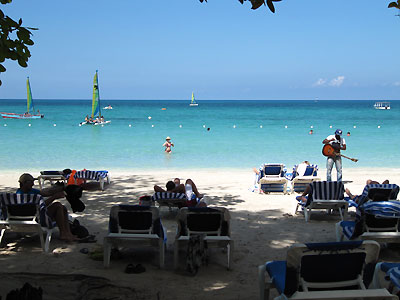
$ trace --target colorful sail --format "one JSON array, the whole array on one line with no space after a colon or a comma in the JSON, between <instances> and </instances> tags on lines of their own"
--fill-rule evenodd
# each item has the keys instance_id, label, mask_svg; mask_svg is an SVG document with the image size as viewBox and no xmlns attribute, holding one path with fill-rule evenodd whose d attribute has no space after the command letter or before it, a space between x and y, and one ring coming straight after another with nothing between
<instances>
[{"instance_id":1,"label":"colorful sail","mask_svg":"<svg viewBox=\"0 0 400 300\"><path fill-rule=\"evenodd\" d=\"M194 93L193 91L192 94L192 98L190 104L190 106L198 106L198 105L195 100Z\"/></svg>"},{"instance_id":2,"label":"colorful sail","mask_svg":"<svg viewBox=\"0 0 400 300\"><path fill-rule=\"evenodd\" d=\"M92 115L91 113L92 118L99 117L101 117L100 102L99 92L98 79L98 71L96 70L93 83L93 90L92 109Z\"/></svg>"},{"instance_id":3,"label":"colorful sail","mask_svg":"<svg viewBox=\"0 0 400 300\"><path fill-rule=\"evenodd\" d=\"M35 113L34 108L32 97L31 89L29 79L29 77L27 77L27 111L25 111L29 113L32 109L32 114L34 114Z\"/></svg>"}]
</instances>

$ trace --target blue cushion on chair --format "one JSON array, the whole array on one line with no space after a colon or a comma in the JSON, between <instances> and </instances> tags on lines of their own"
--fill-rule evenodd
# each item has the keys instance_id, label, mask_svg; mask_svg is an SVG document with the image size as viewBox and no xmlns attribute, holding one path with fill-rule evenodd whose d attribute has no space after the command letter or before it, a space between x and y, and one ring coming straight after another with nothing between
<instances>
[{"instance_id":1,"label":"blue cushion on chair","mask_svg":"<svg viewBox=\"0 0 400 300\"><path fill-rule=\"evenodd\" d=\"M355 221L341 221L340 224L341 228L342 226L343 233L349 240L352 236L354 231L355 225Z\"/></svg>"},{"instance_id":2,"label":"blue cushion on chair","mask_svg":"<svg viewBox=\"0 0 400 300\"><path fill-rule=\"evenodd\" d=\"M265 169L265 175L280 175L281 173L281 168L282 170L281 166L267 166Z\"/></svg>"},{"instance_id":3,"label":"blue cushion on chair","mask_svg":"<svg viewBox=\"0 0 400 300\"><path fill-rule=\"evenodd\" d=\"M304 176L309 176L313 175L314 169L314 167L312 166L307 166L307 167L304 173Z\"/></svg>"},{"instance_id":4,"label":"blue cushion on chair","mask_svg":"<svg viewBox=\"0 0 400 300\"><path fill-rule=\"evenodd\" d=\"M266 269L269 275L272 279L273 283L280 294L284 292L285 287L286 269L286 261L271 261L266 263Z\"/></svg>"}]
</instances>

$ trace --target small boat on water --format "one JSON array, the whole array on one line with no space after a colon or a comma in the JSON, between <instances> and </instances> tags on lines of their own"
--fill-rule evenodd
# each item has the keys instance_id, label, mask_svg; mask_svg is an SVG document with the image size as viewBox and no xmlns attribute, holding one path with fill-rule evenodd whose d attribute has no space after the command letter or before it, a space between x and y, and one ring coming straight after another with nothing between
<instances>
[{"instance_id":1,"label":"small boat on water","mask_svg":"<svg viewBox=\"0 0 400 300\"><path fill-rule=\"evenodd\" d=\"M110 105L107 106L102 108L104 109L108 109L112 110L114 108Z\"/></svg>"},{"instance_id":2,"label":"small boat on water","mask_svg":"<svg viewBox=\"0 0 400 300\"><path fill-rule=\"evenodd\" d=\"M198 104L195 100L194 94L192 91L192 96L190 106L198 106Z\"/></svg>"},{"instance_id":3,"label":"small boat on water","mask_svg":"<svg viewBox=\"0 0 400 300\"><path fill-rule=\"evenodd\" d=\"M29 77L27 77L27 111L23 114L11 113L1 112L0 114L3 118L14 119L40 119L44 117L44 115L40 114L38 109L37 114L36 112L33 103L31 89L29 79Z\"/></svg>"},{"instance_id":4,"label":"small boat on water","mask_svg":"<svg viewBox=\"0 0 400 300\"><path fill-rule=\"evenodd\" d=\"M98 77L98 71L96 70L93 83L93 90L92 107L92 111L91 116L89 119L88 117L82 122L78 125L103 125L111 123L111 121L106 121L104 120L104 116L101 115L100 102L99 92Z\"/></svg>"},{"instance_id":5,"label":"small boat on water","mask_svg":"<svg viewBox=\"0 0 400 300\"><path fill-rule=\"evenodd\" d=\"M384 102L375 102L374 107L376 109L385 110L389 110L391 109L390 102L386 102L388 101Z\"/></svg>"}]
</instances>

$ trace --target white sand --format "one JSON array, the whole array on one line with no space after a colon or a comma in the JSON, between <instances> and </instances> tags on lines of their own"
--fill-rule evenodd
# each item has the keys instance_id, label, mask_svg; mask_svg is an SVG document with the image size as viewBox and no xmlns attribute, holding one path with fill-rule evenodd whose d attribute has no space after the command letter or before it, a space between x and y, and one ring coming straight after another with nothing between
<instances>
[{"instance_id":1,"label":"white sand","mask_svg":"<svg viewBox=\"0 0 400 300\"><path fill-rule=\"evenodd\" d=\"M258 292L257 266L269 260L285 260L287 247L298 242L323 242L335 240L334 225L339 219L337 215L329 216L322 212L313 214L310 222L306 224L302 214L294 215L296 203L294 195L269 194L265 195L251 192L247 189L252 185L253 177L251 169L225 170L209 170L150 171L134 170L127 172L110 170L112 183L103 191L96 189L85 191L82 199L86 205L84 213L74 214L97 238L97 244L62 243L55 235L50 245L54 253L46 254L41 252L39 239L17 240L14 235L6 235L0 249L0 275L8 284L0 284L0 295L4 296L13 287L20 286L30 278L31 283L42 286L46 299L75 299L88 285L83 279L77 281L65 276L49 276L44 274L80 274L103 277L109 279L111 284L131 288L137 292L118 289L106 284L91 294L99 293L107 300L113 293L121 295L121 299L203 299L257 299ZM227 207L231 213L231 230L235 245L232 271L226 270L226 254L217 249L211 249L209 266L202 266L198 274L193 277L187 274L184 267L185 253L181 253L180 270L173 272L173 243L176 230L176 211L169 212L164 206L161 211L162 222L167 229L168 238L165 270L158 269L158 249L128 250L121 259L111 261L110 269L104 269L102 261L95 261L78 251L83 248L93 249L102 247L103 236L107 233L109 208L115 204L136 204L141 195L152 195L152 188L154 184L164 185L166 181L176 177L193 179L209 204ZM388 178L391 183L400 183L399 169L344 169L344 185L355 194L361 193L367 179L382 181ZM17 187L17 181L21 172L11 171L0 174L0 191L14 191ZM381 260L400 261L398 249L389 248L381 251ZM128 263L141 263L147 270L141 274L125 274L124 269ZM319 170L320 178L325 179L325 170ZM30 170L31 174L37 176L40 172ZM69 204L63 200L69 211ZM83 299L93 299L88 295ZM25 276L19 272L28 272Z\"/></svg>"}]
</instances>

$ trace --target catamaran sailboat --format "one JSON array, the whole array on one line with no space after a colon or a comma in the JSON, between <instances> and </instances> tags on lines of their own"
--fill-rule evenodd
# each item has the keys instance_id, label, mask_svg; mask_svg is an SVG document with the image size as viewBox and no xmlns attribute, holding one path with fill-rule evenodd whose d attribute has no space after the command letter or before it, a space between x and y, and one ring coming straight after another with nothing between
<instances>
[{"instance_id":1,"label":"catamaran sailboat","mask_svg":"<svg viewBox=\"0 0 400 300\"><path fill-rule=\"evenodd\" d=\"M35 115L35 109L33 103L31 89L29 79L29 77L27 77L27 111L23 114L10 113L2 112L0 113L3 118L16 119L39 119L44 117L44 115L37 113Z\"/></svg>"},{"instance_id":2,"label":"catamaran sailboat","mask_svg":"<svg viewBox=\"0 0 400 300\"><path fill-rule=\"evenodd\" d=\"M196 103L193 91L192 93L192 96L190 106L198 106L198 103Z\"/></svg>"},{"instance_id":3,"label":"catamaran sailboat","mask_svg":"<svg viewBox=\"0 0 400 300\"><path fill-rule=\"evenodd\" d=\"M104 116L101 115L100 102L99 92L98 77L98 71L96 70L93 83L93 88L92 109L91 117L84 120L86 121L81 122L80 125L103 125L111 123L111 121L106 121L104 120Z\"/></svg>"}]
</instances>

